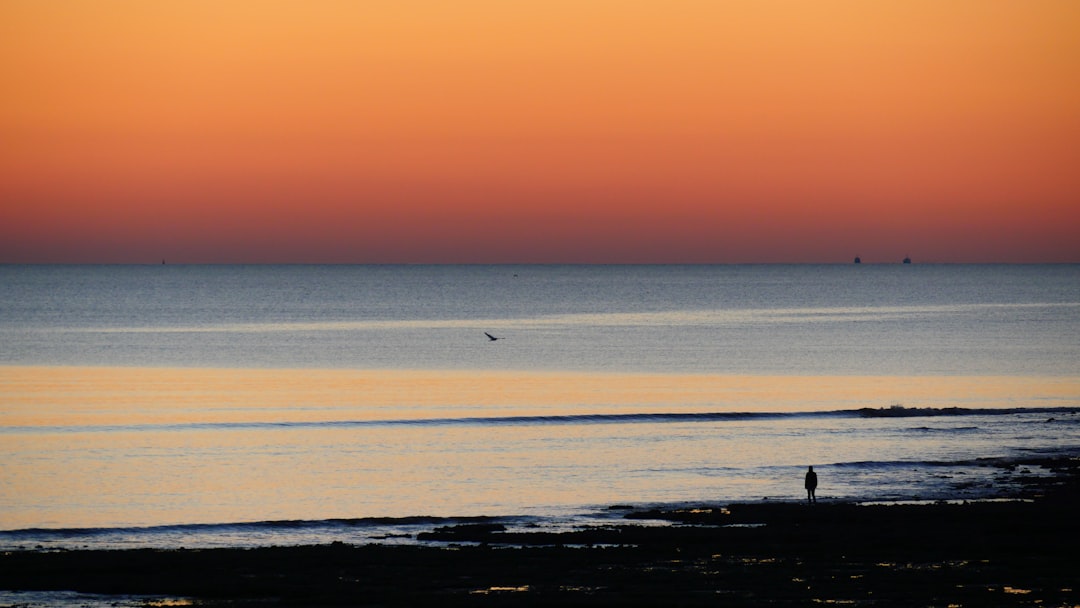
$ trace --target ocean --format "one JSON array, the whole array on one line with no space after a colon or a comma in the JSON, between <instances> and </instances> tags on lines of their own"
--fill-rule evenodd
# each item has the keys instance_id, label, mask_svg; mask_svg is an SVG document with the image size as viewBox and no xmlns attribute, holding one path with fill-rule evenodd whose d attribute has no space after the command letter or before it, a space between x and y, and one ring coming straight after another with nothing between
<instances>
[{"instance_id":1,"label":"ocean","mask_svg":"<svg viewBox=\"0 0 1080 608\"><path fill-rule=\"evenodd\" d=\"M489 265L467 266L0 266L0 548L213 547L334 542L413 543L416 532L459 521L496 520L511 526L565 528L617 520L628 506L717 506L739 501L803 501L802 473L815 466L819 500L890 501L993 498L1017 489L1002 464L1046 456L1080 456L1080 265L860 265L578 266ZM1036 466L1025 466L1023 475L1046 474Z\"/></svg>"}]
</instances>

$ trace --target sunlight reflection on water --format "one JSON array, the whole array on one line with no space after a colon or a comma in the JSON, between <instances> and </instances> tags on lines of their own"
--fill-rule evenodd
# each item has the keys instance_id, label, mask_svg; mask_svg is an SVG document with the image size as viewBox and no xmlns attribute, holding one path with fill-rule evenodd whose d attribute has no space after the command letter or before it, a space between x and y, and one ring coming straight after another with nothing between
<instances>
[{"instance_id":1,"label":"sunlight reflection on water","mask_svg":"<svg viewBox=\"0 0 1080 608\"><path fill-rule=\"evenodd\" d=\"M800 497L800 472L811 462L822 474L821 495L828 497L924 496L989 473L972 464L938 468L927 461L953 461L1080 443L1080 424L1047 425L1039 415L879 419L806 416L758 419L573 422L585 414L628 414L670 412L819 412L903 404L909 407L998 407L1075 405L1080 401L1080 379L1023 377L802 377L479 372L0 367L0 438L2 449L0 528L118 526L423 515L565 515L605 505ZM568 422L498 422L506 417L572 415ZM389 425L342 425L337 422L416 421ZM448 424L432 421L484 416L482 421Z\"/></svg>"}]
</instances>

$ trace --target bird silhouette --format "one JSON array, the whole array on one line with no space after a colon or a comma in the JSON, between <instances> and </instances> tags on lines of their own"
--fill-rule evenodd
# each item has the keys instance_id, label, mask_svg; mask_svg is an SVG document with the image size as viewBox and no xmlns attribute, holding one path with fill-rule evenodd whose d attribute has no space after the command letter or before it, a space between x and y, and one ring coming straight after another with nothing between
<instances>
[{"instance_id":1,"label":"bird silhouette","mask_svg":"<svg viewBox=\"0 0 1080 608\"><path fill-rule=\"evenodd\" d=\"M484 335L488 337L489 341L495 341L499 339L500 338L491 335L490 333L484 332Z\"/></svg>"}]
</instances>

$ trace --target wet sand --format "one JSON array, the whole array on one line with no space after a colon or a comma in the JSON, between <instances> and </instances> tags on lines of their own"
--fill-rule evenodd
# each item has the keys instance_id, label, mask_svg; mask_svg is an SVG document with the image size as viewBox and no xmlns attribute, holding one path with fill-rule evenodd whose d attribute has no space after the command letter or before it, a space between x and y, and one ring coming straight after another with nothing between
<instances>
[{"instance_id":1,"label":"wet sand","mask_svg":"<svg viewBox=\"0 0 1080 608\"><path fill-rule=\"evenodd\" d=\"M625 523L564 533L508 532L496 524L481 523L434 529L421 535L422 546L332 545L249 549L10 552L0 555L0 588L12 590L50 589L112 594L149 594L191 599L197 605L224 606L588 606L611 605L652 606L794 606L832 604L863 606L1080 606L1080 482L1080 460L1031 461L1056 472L1053 478L1031 478L1017 501L916 505L858 505L832 502L755 504L649 511L620 506ZM664 519L672 526L641 525L645 519Z\"/></svg>"}]
</instances>

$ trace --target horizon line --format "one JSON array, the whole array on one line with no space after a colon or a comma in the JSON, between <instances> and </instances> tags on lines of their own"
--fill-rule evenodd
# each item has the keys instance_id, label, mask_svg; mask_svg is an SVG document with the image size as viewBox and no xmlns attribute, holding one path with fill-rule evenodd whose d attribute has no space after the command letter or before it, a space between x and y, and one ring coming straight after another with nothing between
<instances>
[{"instance_id":1,"label":"horizon line","mask_svg":"<svg viewBox=\"0 0 1080 608\"><path fill-rule=\"evenodd\" d=\"M1078 265L1080 261L1053 261L1043 262L1013 261L980 261L976 262L960 261L885 261L835 262L801 261L757 262L750 261L728 262L512 262L319 262L303 261L299 262L277 261L260 262L226 261L198 262L170 262L166 260L156 262L14 262L0 261L0 266L276 266L906 266L929 265L941 266L950 265L985 266L998 265L1023 266Z\"/></svg>"}]
</instances>

